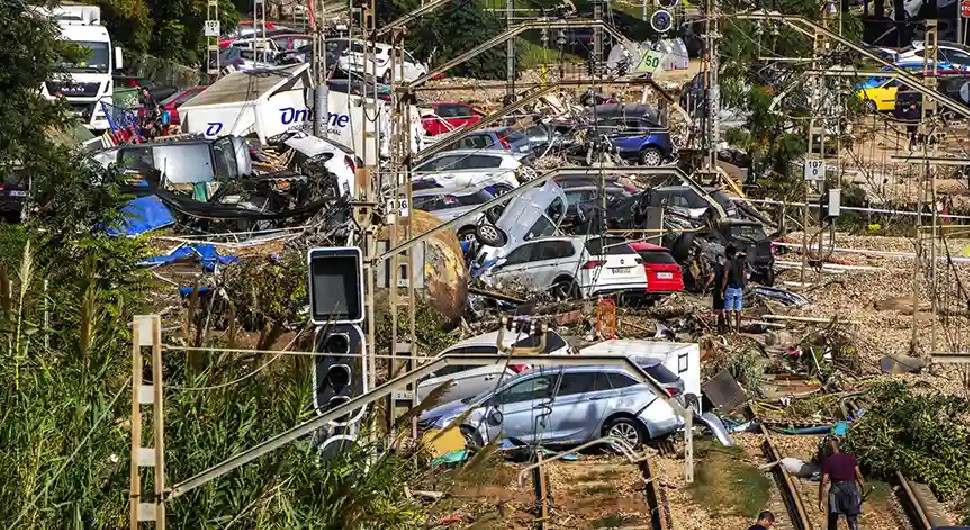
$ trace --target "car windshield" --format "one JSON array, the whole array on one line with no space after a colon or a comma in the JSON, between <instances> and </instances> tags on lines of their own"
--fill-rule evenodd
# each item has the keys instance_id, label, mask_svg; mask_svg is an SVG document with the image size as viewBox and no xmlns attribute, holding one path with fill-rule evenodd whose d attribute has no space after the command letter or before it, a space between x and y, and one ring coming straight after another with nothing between
<instances>
[{"instance_id":1,"label":"car windshield","mask_svg":"<svg viewBox=\"0 0 970 530\"><path fill-rule=\"evenodd\" d=\"M71 43L80 49L80 55L75 62L69 62L65 61L62 65L68 72L85 73L85 72L108 73L110 64L110 51L108 43L104 42L73 42Z\"/></svg>"},{"instance_id":2,"label":"car windshield","mask_svg":"<svg viewBox=\"0 0 970 530\"><path fill-rule=\"evenodd\" d=\"M711 193L712 198L726 211L735 207L731 199L724 193L719 191Z\"/></svg>"},{"instance_id":3,"label":"car windshield","mask_svg":"<svg viewBox=\"0 0 970 530\"><path fill-rule=\"evenodd\" d=\"M729 234L733 238L755 242L763 241L767 237L763 227L760 225L751 224L749 225L732 225L729 230Z\"/></svg>"}]
</instances>

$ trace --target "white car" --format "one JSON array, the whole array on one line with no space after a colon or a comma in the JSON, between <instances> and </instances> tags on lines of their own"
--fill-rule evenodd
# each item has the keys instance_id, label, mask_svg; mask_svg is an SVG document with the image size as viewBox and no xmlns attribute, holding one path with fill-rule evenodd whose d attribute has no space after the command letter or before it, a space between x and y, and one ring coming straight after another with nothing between
<instances>
[{"instance_id":1,"label":"white car","mask_svg":"<svg viewBox=\"0 0 970 530\"><path fill-rule=\"evenodd\" d=\"M938 50L938 61L943 62L947 62L958 68L967 68L970 64L970 47L951 42L941 42L937 44ZM926 49L924 41L914 41L912 45L899 51L897 55L897 62L910 61L924 57Z\"/></svg>"},{"instance_id":2,"label":"white car","mask_svg":"<svg viewBox=\"0 0 970 530\"><path fill-rule=\"evenodd\" d=\"M297 133L284 141L285 145L296 151L306 160L321 155L331 154L324 164L324 168L336 177L339 189L339 196L349 194L354 198L359 198L360 194L356 185L355 170L359 162L354 155L352 150L341 144L303 133Z\"/></svg>"},{"instance_id":3,"label":"white car","mask_svg":"<svg viewBox=\"0 0 970 530\"><path fill-rule=\"evenodd\" d=\"M390 82L392 77L390 56L391 46L384 44L365 43L359 40L352 40L349 47L344 49L338 61L339 68L344 71L365 75L373 74L381 82ZM403 81L409 83L427 74L428 70L427 66L416 60L405 49L404 54ZM368 52L374 64L365 69L364 60L365 45L369 47ZM394 72L393 76L397 77L398 73ZM394 68L400 68L396 64Z\"/></svg>"},{"instance_id":4,"label":"white car","mask_svg":"<svg viewBox=\"0 0 970 530\"><path fill-rule=\"evenodd\" d=\"M443 403L472 397L493 389L504 381L518 374L531 369L531 365L511 362L488 365L450 365L442 368L418 382L417 395L419 401L423 399L434 389L451 380L452 384L438 402ZM444 350L441 354L499 354L497 345L498 331L476 336L459 342ZM511 331L503 333L502 342L504 348L538 347L541 339L537 336L520 332ZM546 342L541 354L570 354L571 350L563 337L550 330L546 336Z\"/></svg>"},{"instance_id":5,"label":"white car","mask_svg":"<svg viewBox=\"0 0 970 530\"><path fill-rule=\"evenodd\" d=\"M599 295L633 293L644 293L649 285L641 257L628 243L620 243L601 248L601 238L594 236L569 236L565 237L546 237L529 241L519 246L480 275L486 285L499 288L504 284L520 286L536 291L547 291L558 299L587 298Z\"/></svg>"},{"instance_id":6,"label":"white car","mask_svg":"<svg viewBox=\"0 0 970 530\"><path fill-rule=\"evenodd\" d=\"M545 181L541 187L529 189L519 194L508 203L494 221L479 224L476 230L476 238L481 247L476 260L480 267L489 262L506 256L523 243L542 237L558 235L559 227L565 218L568 206L568 200L562 188L553 181Z\"/></svg>"},{"instance_id":7,"label":"white car","mask_svg":"<svg viewBox=\"0 0 970 530\"><path fill-rule=\"evenodd\" d=\"M417 209L429 212L441 220L446 222L463 215L476 208L494 199L494 195L482 189L459 189L431 188L412 192L412 206ZM459 239L466 240L474 240L478 221L484 218L483 214L465 220L457 229Z\"/></svg>"},{"instance_id":8,"label":"white car","mask_svg":"<svg viewBox=\"0 0 970 530\"><path fill-rule=\"evenodd\" d=\"M413 180L432 180L442 187L452 189L484 189L495 195L501 195L519 187L521 181L528 179L529 169L522 165L514 155L499 151L486 151L471 149L441 152L421 163L414 168Z\"/></svg>"},{"instance_id":9,"label":"white car","mask_svg":"<svg viewBox=\"0 0 970 530\"><path fill-rule=\"evenodd\" d=\"M236 39L229 45L232 47L247 50L252 50L254 49L259 52L274 54L284 50L273 40L269 38L246 38L244 39Z\"/></svg>"}]
</instances>

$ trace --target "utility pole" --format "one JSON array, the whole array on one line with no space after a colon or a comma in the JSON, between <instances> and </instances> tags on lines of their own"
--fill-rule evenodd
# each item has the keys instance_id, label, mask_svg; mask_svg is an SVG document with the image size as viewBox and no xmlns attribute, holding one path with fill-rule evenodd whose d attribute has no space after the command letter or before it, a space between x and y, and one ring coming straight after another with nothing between
<instances>
[{"instance_id":1,"label":"utility pole","mask_svg":"<svg viewBox=\"0 0 970 530\"><path fill-rule=\"evenodd\" d=\"M809 206L812 181L807 178L811 174L807 170L803 179L802 234L802 255L799 281L802 288L806 288L806 271L808 266L809 246L809 240L808 236L809 228L810 210ZM819 77L813 75L810 84L811 88L809 97L811 114L809 119L806 164L814 163L814 139L816 131L816 116L820 107L820 96ZM825 45L825 35L822 31L814 30L811 65L812 71L817 71L819 67L818 62L819 53ZM826 173L824 143L820 144L818 164L821 172L821 180L824 181ZM828 21L828 7L824 6L823 11L822 27L827 29ZM823 127L820 137L825 132Z\"/></svg>"},{"instance_id":2,"label":"utility pole","mask_svg":"<svg viewBox=\"0 0 970 530\"><path fill-rule=\"evenodd\" d=\"M718 39L719 21L717 0L704 0L702 7L705 24L705 36L704 59L702 63L702 68L704 83L704 108L701 144L703 152L702 169L701 173L715 183L717 178L717 157L719 138L719 82L718 78L719 62Z\"/></svg>"},{"instance_id":3,"label":"utility pole","mask_svg":"<svg viewBox=\"0 0 970 530\"><path fill-rule=\"evenodd\" d=\"M323 20L323 14L325 10L325 0L319 0L318 9L314 9L315 16L311 23L314 37L313 72L315 81L314 96L314 108L313 131L314 136L326 138L326 124L328 113L328 87L327 83L328 71L326 60L326 35Z\"/></svg>"},{"instance_id":4,"label":"utility pole","mask_svg":"<svg viewBox=\"0 0 970 530\"><path fill-rule=\"evenodd\" d=\"M593 49L594 73L596 79L602 79L605 65L604 57L603 34L602 26L596 26L594 29ZM593 5L593 20L603 20L603 0L594 0ZM594 89L598 91L602 88L598 86Z\"/></svg>"},{"instance_id":5,"label":"utility pole","mask_svg":"<svg viewBox=\"0 0 970 530\"><path fill-rule=\"evenodd\" d=\"M515 93L515 82L516 78L515 67L515 39L509 39L506 43L506 88L505 105L509 105L514 101ZM507 29L514 25L514 0L506 0L506 17Z\"/></svg>"},{"instance_id":6,"label":"utility pole","mask_svg":"<svg viewBox=\"0 0 970 530\"><path fill-rule=\"evenodd\" d=\"M930 286L929 293L931 309L931 353L936 351L936 317L937 309L936 272L937 268L935 251L936 245L937 218L936 203L936 180L929 168L928 154L929 136L933 130L928 121L937 111L937 102L926 97L921 97L921 112L917 140L922 139L923 167L918 177L918 199L914 245L916 254L911 285L913 310L910 349L910 355L918 354L919 294L922 255L923 251L922 238L922 212L926 197L930 197L932 231L930 245ZM926 21L925 51L923 65L924 71L932 70L933 74L926 77L924 82L933 91L937 85L936 72L938 68L938 35L937 20L930 19ZM930 186L928 195L925 187Z\"/></svg>"}]
</instances>

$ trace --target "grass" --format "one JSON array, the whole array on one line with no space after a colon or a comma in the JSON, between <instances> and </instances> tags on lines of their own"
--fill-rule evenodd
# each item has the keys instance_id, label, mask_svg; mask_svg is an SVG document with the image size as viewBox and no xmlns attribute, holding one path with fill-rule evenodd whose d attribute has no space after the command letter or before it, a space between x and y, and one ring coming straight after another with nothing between
<instances>
[{"instance_id":1,"label":"grass","mask_svg":"<svg viewBox=\"0 0 970 530\"><path fill-rule=\"evenodd\" d=\"M869 500L880 503L887 503L892 499L894 495L892 486L887 482L876 480L866 480L866 488L873 488L869 496Z\"/></svg>"},{"instance_id":2,"label":"grass","mask_svg":"<svg viewBox=\"0 0 970 530\"><path fill-rule=\"evenodd\" d=\"M736 448L727 448L704 444L698 444L694 451L697 464L694 483L689 488L697 502L705 506L711 513L726 515L732 514L748 517L754 517L767 505L770 493L770 479L755 466L742 460L740 450Z\"/></svg>"},{"instance_id":3,"label":"grass","mask_svg":"<svg viewBox=\"0 0 970 530\"><path fill-rule=\"evenodd\" d=\"M534 42L526 38L521 38L516 41L521 50L519 66L524 69L534 69L544 64L549 65L553 73L557 70L560 59L560 52L556 49L543 47L541 43ZM581 63L585 61L581 57L568 53L562 53L562 60L566 63Z\"/></svg>"}]
</instances>

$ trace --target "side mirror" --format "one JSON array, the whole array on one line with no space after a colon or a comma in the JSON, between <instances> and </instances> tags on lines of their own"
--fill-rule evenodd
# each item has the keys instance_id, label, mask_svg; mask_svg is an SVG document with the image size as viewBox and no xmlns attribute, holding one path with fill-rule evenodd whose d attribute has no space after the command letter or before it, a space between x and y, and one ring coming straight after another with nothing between
<instances>
[{"instance_id":1,"label":"side mirror","mask_svg":"<svg viewBox=\"0 0 970 530\"><path fill-rule=\"evenodd\" d=\"M115 47L114 49L115 71L122 71L124 67L123 53L123 49L120 47Z\"/></svg>"},{"instance_id":2,"label":"side mirror","mask_svg":"<svg viewBox=\"0 0 970 530\"><path fill-rule=\"evenodd\" d=\"M487 424L491 426L497 426L502 425L504 419L503 415L500 411L494 410L487 415L485 419Z\"/></svg>"}]
</instances>

